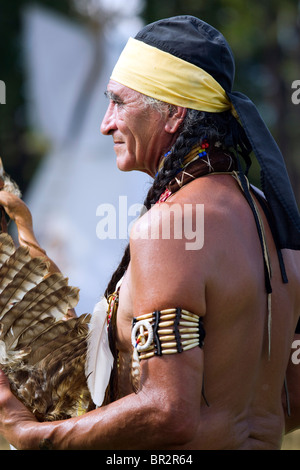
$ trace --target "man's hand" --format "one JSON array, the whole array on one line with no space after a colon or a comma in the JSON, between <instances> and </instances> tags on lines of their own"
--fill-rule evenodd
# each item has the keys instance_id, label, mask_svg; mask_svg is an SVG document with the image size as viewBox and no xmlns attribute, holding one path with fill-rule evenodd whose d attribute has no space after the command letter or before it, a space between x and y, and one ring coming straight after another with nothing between
<instances>
[{"instance_id":1,"label":"man's hand","mask_svg":"<svg viewBox=\"0 0 300 470\"><path fill-rule=\"evenodd\" d=\"M7 214L11 219L15 221L17 225L23 226L27 226L32 229L32 217L30 212L28 208L24 202L20 198L13 194L9 192L5 191L0 191L0 203L4 208Z\"/></svg>"},{"instance_id":2,"label":"man's hand","mask_svg":"<svg viewBox=\"0 0 300 470\"><path fill-rule=\"evenodd\" d=\"M2 206L7 214L16 224L18 232L18 237L20 245L28 247L31 257L44 257L49 264L49 273L60 272L60 270L56 264L48 257L46 251L42 249L37 240L34 233L32 216L30 211L26 204L17 196L7 191L0 190L0 206ZM65 319L76 316L74 309L70 309L66 318Z\"/></svg>"},{"instance_id":3,"label":"man's hand","mask_svg":"<svg viewBox=\"0 0 300 470\"><path fill-rule=\"evenodd\" d=\"M9 382L6 376L0 368L0 434L11 444L18 449L22 447L20 441L20 437L21 433L28 424L38 422L34 416L13 394L10 389Z\"/></svg>"},{"instance_id":4,"label":"man's hand","mask_svg":"<svg viewBox=\"0 0 300 470\"><path fill-rule=\"evenodd\" d=\"M46 256L45 252L40 246L35 237L33 229L33 225L32 216L28 207L20 198L13 194L6 191L0 191L0 206L2 206L9 217L12 220L16 223L20 245L27 246L29 247L32 256Z\"/></svg>"}]
</instances>

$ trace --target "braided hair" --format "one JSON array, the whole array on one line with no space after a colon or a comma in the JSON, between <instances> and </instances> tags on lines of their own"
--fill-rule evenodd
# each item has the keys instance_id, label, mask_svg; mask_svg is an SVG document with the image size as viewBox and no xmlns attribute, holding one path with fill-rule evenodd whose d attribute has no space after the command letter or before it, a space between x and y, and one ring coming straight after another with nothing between
<instances>
[{"instance_id":1,"label":"braided hair","mask_svg":"<svg viewBox=\"0 0 300 470\"><path fill-rule=\"evenodd\" d=\"M165 156L162 167L156 175L144 202L144 207L148 210L156 203L168 184L174 177L180 168L185 156L186 156L196 144L201 145L204 139L210 144L217 142L221 144L221 148L233 151L236 157L241 156L246 164L246 173L251 165L250 154L252 149L247 137L241 125L229 111L218 113L214 113L199 111L192 109L188 109L186 116L182 124L177 138L173 146ZM109 282L105 292L106 297L113 293L117 283L126 272L130 259L130 247L128 243L121 261ZM145 105L155 107L156 110L163 110L168 106L170 115L174 112L176 107L152 98L142 95Z\"/></svg>"}]
</instances>

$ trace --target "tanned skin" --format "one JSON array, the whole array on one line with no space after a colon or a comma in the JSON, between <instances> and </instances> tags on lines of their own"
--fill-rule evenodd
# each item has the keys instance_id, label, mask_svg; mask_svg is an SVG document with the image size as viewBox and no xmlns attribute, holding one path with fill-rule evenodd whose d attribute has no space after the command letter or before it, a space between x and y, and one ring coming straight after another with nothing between
<instances>
[{"instance_id":1,"label":"tanned skin","mask_svg":"<svg viewBox=\"0 0 300 470\"><path fill-rule=\"evenodd\" d=\"M117 343L122 361L121 379L124 396L115 402L79 417L64 421L49 423L38 423L34 418L11 393L5 375L0 373L0 433L18 449L38 449L41 441L47 438L55 449L280 449L283 433L299 427L299 367L292 364L290 357L295 328L300 312L300 253L282 250L289 282L283 285L275 246L264 214L260 211L264 223L272 268L272 324L270 357L268 352L267 307L262 252L253 215L237 183L231 175L211 175L200 178L185 186L164 203L158 204L136 222L130 238L131 260L121 287L117 324ZM102 132L113 137L117 146L117 165L125 171L136 169L152 174L156 171L162 151L171 146L178 133L185 110L178 108L177 115L146 115L153 127L141 135L138 131L143 114L134 115L139 106L138 94L111 81L108 86L111 101L102 125ZM202 317L206 334L204 349L197 348L181 353L141 361L141 387L137 394L132 392L126 370L132 351L130 337L133 316L173 307L182 307ZM193 217L196 222L196 204L204 204L204 244L199 250L187 250L188 239L171 236L177 226L184 223L184 212L187 205L193 208ZM283 385L287 373L293 416L285 421ZM170 239L164 239L158 235L164 223L171 220ZM151 136L158 133L159 152L152 143ZM209 407L202 397L203 376L205 381L205 392ZM176 206L174 217L170 218L170 208ZM9 210L0 197L0 203Z\"/></svg>"}]
</instances>

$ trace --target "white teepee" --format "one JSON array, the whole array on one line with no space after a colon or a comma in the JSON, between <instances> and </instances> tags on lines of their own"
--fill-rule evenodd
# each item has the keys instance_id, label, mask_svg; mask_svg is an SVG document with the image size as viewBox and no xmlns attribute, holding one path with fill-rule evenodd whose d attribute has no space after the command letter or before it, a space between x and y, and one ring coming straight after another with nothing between
<instances>
[{"instance_id":1,"label":"white teepee","mask_svg":"<svg viewBox=\"0 0 300 470\"><path fill-rule=\"evenodd\" d=\"M113 271L117 265L128 240L124 239L124 224L132 222L135 217L127 212L134 203L142 203L150 183L149 177L141 173L123 173L117 170L112 139L101 135L100 126L107 104L104 93L113 66L129 35L133 35L141 26L140 20L133 15L130 22L119 21L114 28L99 28L98 34L93 34L82 26L40 8L32 7L24 13L24 42L26 49L27 87L30 115L34 126L51 140L51 150L42 163L25 197L33 215L36 236L43 247L70 280L71 284L80 288L80 301L77 309L78 313L92 312L94 304L99 300ZM116 238L100 240L96 232L97 225L105 213L98 210L99 206L114 208L117 226Z\"/></svg>"}]
</instances>

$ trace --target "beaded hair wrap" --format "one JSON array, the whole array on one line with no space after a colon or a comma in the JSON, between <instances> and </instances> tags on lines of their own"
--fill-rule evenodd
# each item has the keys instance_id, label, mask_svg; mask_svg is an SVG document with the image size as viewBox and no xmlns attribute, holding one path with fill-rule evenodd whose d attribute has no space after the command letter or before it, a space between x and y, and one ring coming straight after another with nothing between
<instances>
[{"instance_id":1,"label":"beaded hair wrap","mask_svg":"<svg viewBox=\"0 0 300 470\"><path fill-rule=\"evenodd\" d=\"M201 145L196 145L186 156L180 168L175 175L169 182L167 186L161 195L158 202L165 202L169 197L191 181L202 176L215 173L224 174L230 174L237 170L237 166L236 157L231 152L223 149L220 143L216 142L210 145L205 138Z\"/></svg>"},{"instance_id":2,"label":"beaded hair wrap","mask_svg":"<svg viewBox=\"0 0 300 470\"><path fill-rule=\"evenodd\" d=\"M148 359L154 356L159 356L180 353L196 347L203 347L205 335L202 318L186 310L179 308L172 308L159 311L159 310L133 318L131 339L133 348L133 353L131 373L132 384L135 391L138 391L140 383L140 360Z\"/></svg>"}]
</instances>

